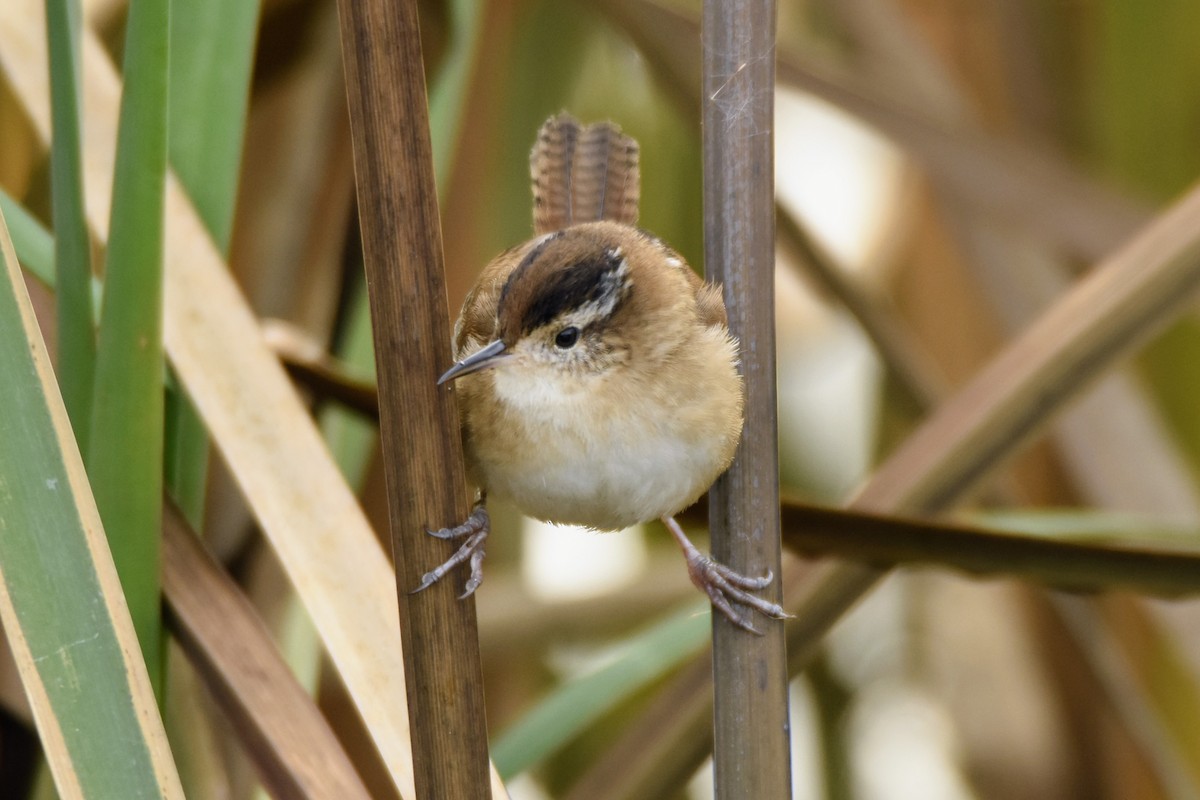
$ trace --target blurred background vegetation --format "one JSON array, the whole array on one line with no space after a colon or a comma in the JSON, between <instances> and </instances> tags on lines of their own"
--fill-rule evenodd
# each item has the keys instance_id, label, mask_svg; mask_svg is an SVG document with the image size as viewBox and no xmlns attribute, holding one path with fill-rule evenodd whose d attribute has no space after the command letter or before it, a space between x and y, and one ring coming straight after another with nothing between
<instances>
[{"instance_id":1,"label":"blurred background vegetation","mask_svg":"<svg viewBox=\"0 0 1200 800\"><path fill-rule=\"evenodd\" d=\"M801 225L854 288L896 321L908 347L941 391L953 391L1068 286L1190 185L1200 171L1200 4L1178 0L1131 3L1114 0L780 0L776 137L778 207ZM1084 602L1014 580L978 580L927 568L899 571L834 630L818 662L792 685L796 798L1198 798L1200 793L1200 606L1112 592ZM378 531L387 529L383 485L370 417L333 401L311 371L327 367L346 386L371 381L372 368L336 7L326 0L172 1L168 142L170 161L262 324L265 339L294 369L337 461ZM451 310L456 310L485 262L532 231L527 154L540 122L564 108L583 120L613 119L642 144L642 223L703 269L697 3L686 0L432 0L420 3ZM515 798L606 796L577 786L669 675L703 645L708 629L674 548L657 527L607 536L535 525L499 505L478 607L493 755ZM1045 536L1158 537L1167 528L1192 547L1200 530L1200 318L1192 311L1089 395L989 487L985 505L1006 510L1005 524ZM823 505L839 505L924 414L850 314L812 275L803 253L781 244L777 269L781 474L786 493ZM310 689L374 796L394 796L389 777L235 480L203 444L174 380L168 376L166 468L175 499L260 612L302 684ZM165 719L188 798L246 798L262 791L241 743L175 644L166 648ZM56 228L49 152L14 76L24 67L0 38L0 188L48 228ZM0 797L49 796L38 740L12 664L0 659ZM81 23L122 64L129 8L120 0L84 0ZM28 284L52 353L57 332L53 291L32 277ZM705 767L673 797L707 797ZM105 254L93 231L96 272ZM80 134L90 136L86 100ZM1001 523L974 511L977 524Z\"/></svg>"}]
</instances>

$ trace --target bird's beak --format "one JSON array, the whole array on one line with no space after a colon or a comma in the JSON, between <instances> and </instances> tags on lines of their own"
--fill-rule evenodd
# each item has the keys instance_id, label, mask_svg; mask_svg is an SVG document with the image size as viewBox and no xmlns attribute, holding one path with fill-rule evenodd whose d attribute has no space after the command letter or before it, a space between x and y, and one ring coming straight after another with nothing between
<instances>
[{"instance_id":1,"label":"bird's beak","mask_svg":"<svg viewBox=\"0 0 1200 800\"><path fill-rule=\"evenodd\" d=\"M495 366L499 361L506 357L505 350L506 346L502 340L497 340L490 343L478 351L464 358L455 364L440 377L437 383L440 385L467 374Z\"/></svg>"}]
</instances>

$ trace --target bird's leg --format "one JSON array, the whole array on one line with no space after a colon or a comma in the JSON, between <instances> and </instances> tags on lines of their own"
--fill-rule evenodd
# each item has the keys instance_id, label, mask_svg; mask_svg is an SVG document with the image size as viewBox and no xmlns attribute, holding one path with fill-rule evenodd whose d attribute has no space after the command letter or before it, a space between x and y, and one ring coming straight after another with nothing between
<instances>
[{"instance_id":1,"label":"bird's leg","mask_svg":"<svg viewBox=\"0 0 1200 800\"><path fill-rule=\"evenodd\" d=\"M427 588L442 578L453 568L469 560L471 573L465 585L465 590L459 599L463 599L473 594L482 582L483 576L482 568L485 551L483 546L490 530L490 519L485 506L485 497L481 496L467 520L456 526L433 531L429 529L428 534L441 539L452 540L466 537L465 541L449 559L429 572L425 573L419 586L409 593L415 593Z\"/></svg>"},{"instance_id":2,"label":"bird's leg","mask_svg":"<svg viewBox=\"0 0 1200 800\"><path fill-rule=\"evenodd\" d=\"M747 618L734 609L733 603L741 604L775 619L785 619L791 617L780 605L765 600L750 593L770 586L773 576L769 569L766 575L758 577L745 576L705 555L693 545L673 516L665 516L660 519L675 538L683 551L692 582L708 596L713 606L734 624L750 633L761 634Z\"/></svg>"}]
</instances>

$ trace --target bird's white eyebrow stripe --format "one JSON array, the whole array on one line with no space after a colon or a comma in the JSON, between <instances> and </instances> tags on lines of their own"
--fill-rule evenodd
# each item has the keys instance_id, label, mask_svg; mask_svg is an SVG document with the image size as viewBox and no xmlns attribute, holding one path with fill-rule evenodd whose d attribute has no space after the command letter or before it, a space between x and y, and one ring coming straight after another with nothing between
<instances>
[{"instance_id":1,"label":"bird's white eyebrow stripe","mask_svg":"<svg viewBox=\"0 0 1200 800\"><path fill-rule=\"evenodd\" d=\"M630 267L627 259L621 259L616 270L606 273L601 279L602 291L600 297L579 307L573 312L572 316L582 328L586 328L611 316L632 285L630 274ZM620 258L620 247L610 253L615 258Z\"/></svg>"}]
</instances>

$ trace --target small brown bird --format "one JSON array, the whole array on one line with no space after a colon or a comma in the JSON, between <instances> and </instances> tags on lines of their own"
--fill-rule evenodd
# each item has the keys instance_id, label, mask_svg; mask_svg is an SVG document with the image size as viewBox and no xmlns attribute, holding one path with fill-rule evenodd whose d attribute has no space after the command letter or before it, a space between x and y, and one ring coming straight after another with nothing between
<instances>
[{"instance_id":1,"label":"small brown bird","mask_svg":"<svg viewBox=\"0 0 1200 800\"><path fill-rule=\"evenodd\" d=\"M778 619L787 616L782 608L750 593L768 586L773 576L743 576L698 551L672 516L696 501L731 462L743 424L743 386L737 370L737 343L730 335L719 286L704 283L672 248L636 227L640 186L637 143L609 122L585 126L565 114L550 118L542 127L531 156L536 238L502 253L489 264L466 299L455 332L455 363L438 382L457 381L468 472L481 494L472 516L460 526L430 533L443 539L467 538L452 558L424 576L419 592L468 559L472 570L463 597L478 588L489 521L484 503L488 492L509 498L524 513L542 520L609 531L660 518L682 546L691 579L723 614L745 630L756 631L748 618L733 607L737 603Z\"/></svg>"}]
</instances>

